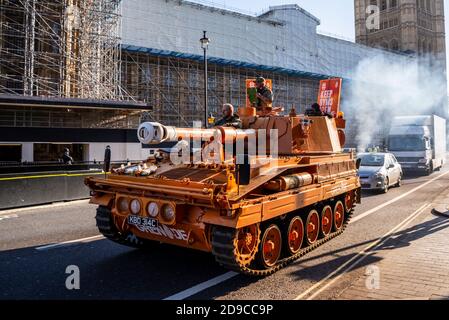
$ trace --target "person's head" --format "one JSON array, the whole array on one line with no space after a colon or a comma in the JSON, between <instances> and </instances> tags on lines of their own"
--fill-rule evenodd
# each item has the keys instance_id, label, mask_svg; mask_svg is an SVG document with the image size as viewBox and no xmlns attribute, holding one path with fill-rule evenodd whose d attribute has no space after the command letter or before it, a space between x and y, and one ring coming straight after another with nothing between
<instances>
[{"instance_id":1,"label":"person's head","mask_svg":"<svg viewBox=\"0 0 449 320\"><path fill-rule=\"evenodd\" d=\"M224 104L222 108L222 113L224 117L231 117L234 113L234 109L233 105L228 103L229 104Z\"/></svg>"},{"instance_id":2,"label":"person's head","mask_svg":"<svg viewBox=\"0 0 449 320\"><path fill-rule=\"evenodd\" d=\"M65 153L69 153L69 149L67 148L65 148L64 151Z\"/></svg>"},{"instance_id":3,"label":"person's head","mask_svg":"<svg viewBox=\"0 0 449 320\"><path fill-rule=\"evenodd\" d=\"M316 112L321 112L321 108L319 104L318 103L314 103L313 105L312 103L311 109Z\"/></svg>"},{"instance_id":4,"label":"person's head","mask_svg":"<svg viewBox=\"0 0 449 320\"><path fill-rule=\"evenodd\" d=\"M266 84L266 82L265 78L261 77L257 77L256 82L257 89L258 88L263 88Z\"/></svg>"}]
</instances>

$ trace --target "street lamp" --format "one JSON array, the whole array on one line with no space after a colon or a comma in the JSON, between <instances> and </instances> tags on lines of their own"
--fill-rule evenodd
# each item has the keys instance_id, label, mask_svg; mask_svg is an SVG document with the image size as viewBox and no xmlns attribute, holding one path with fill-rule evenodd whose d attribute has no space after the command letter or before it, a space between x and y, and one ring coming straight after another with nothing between
<instances>
[{"instance_id":1,"label":"street lamp","mask_svg":"<svg viewBox=\"0 0 449 320\"><path fill-rule=\"evenodd\" d=\"M204 123L206 129L208 126L208 72L207 55L207 51L210 41L210 40L206 35L207 31L203 31L203 38L200 39L201 46L204 51L204 108L205 106Z\"/></svg>"}]
</instances>

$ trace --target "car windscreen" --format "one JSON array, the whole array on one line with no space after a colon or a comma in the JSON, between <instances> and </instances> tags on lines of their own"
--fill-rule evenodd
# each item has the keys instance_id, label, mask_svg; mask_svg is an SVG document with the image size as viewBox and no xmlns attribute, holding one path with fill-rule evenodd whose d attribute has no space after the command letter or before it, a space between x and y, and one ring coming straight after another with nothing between
<instances>
[{"instance_id":1,"label":"car windscreen","mask_svg":"<svg viewBox=\"0 0 449 320\"><path fill-rule=\"evenodd\" d=\"M374 155L368 154L370 155L362 155L358 157L361 159L361 166L365 166L380 167L384 165L385 160L385 156L383 155Z\"/></svg>"},{"instance_id":2,"label":"car windscreen","mask_svg":"<svg viewBox=\"0 0 449 320\"><path fill-rule=\"evenodd\" d=\"M422 137L418 136L411 136L405 137L393 136L389 138L389 150L398 152L403 151L424 151L426 150L426 146L425 141Z\"/></svg>"}]
</instances>

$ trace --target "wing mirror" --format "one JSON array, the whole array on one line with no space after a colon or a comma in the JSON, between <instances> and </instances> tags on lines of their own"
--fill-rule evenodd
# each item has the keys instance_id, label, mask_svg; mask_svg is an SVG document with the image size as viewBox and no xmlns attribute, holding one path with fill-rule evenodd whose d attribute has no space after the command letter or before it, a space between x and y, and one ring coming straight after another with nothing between
<instances>
[{"instance_id":1,"label":"wing mirror","mask_svg":"<svg viewBox=\"0 0 449 320\"><path fill-rule=\"evenodd\" d=\"M359 170L361 165L362 159L360 158L359 157L356 161L356 166L357 170Z\"/></svg>"}]
</instances>

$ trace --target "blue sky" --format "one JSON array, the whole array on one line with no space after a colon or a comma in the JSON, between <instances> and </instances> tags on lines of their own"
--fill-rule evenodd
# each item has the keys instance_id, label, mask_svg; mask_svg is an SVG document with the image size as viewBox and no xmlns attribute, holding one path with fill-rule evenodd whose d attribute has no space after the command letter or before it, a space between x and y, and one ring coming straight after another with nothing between
<instances>
[{"instance_id":1,"label":"blue sky","mask_svg":"<svg viewBox=\"0 0 449 320\"><path fill-rule=\"evenodd\" d=\"M240 0L212 0L213 2L235 8L258 13L269 7L274 5L291 4L295 3L297 4L311 13L321 20L321 26L318 28L328 33L344 36L346 38L354 39L355 35L354 26L354 4L353 0L340 0L336 1L328 0L292 0L288 1L278 0L248 0L244 1Z\"/></svg>"}]
</instances>

